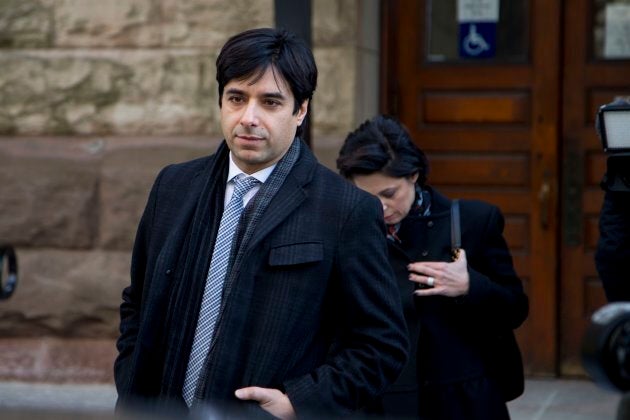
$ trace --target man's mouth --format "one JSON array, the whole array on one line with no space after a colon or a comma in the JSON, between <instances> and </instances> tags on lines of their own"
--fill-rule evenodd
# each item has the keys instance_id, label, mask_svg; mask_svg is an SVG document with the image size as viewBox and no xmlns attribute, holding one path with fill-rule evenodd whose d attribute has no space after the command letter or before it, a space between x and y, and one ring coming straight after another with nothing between
<instances>
[{"instance_id":1,"label":"man's mouth","mask_svg":"<svg viewBox=\"0 0 630 420\"><path fill-rule=\"evenodd\" d=\"M264 137L257 136L248 134L236 134L236 137L243 140L250 141L260 141L264 139Z\"/></svg>"}]
</instances>

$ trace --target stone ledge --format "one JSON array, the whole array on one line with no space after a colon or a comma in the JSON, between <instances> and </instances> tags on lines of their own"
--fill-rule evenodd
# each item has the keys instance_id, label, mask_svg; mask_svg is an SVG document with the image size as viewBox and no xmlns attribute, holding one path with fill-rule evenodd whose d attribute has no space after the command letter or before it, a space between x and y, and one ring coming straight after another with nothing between
<instances>
[{"instance_id":1,"label":"stone ledge","mask_svg":"<svg viewBox=\"0 0 630 420\"><path fill-rule=\"evenodd\" d=\"M16 248L19 267L19 280L16 290L10 299L0 302L0 337L29 338L49 336L71 338L114 338L118 336L119 311L122 290L129 284L130 251L107 252L99 251L78 251Z\"/></svg>"},{"instance_id":2,"label":"stone ledge","mask_svg":"<svg viewBox=\"0 0 630 420\"><path fill-rule=\"evenodd\" d=\"M65 339L46 337L34 339L0 338L0 380L15 380L29 382L73 383L113 383L113 364L117 353L114 339Z\"/></svg>"}]
</instances>

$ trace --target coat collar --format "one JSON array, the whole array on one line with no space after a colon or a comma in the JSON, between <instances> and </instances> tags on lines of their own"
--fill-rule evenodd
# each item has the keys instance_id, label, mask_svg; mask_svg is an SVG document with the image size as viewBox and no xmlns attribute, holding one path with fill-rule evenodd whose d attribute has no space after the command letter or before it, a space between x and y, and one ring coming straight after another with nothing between
<instances>
[{"instance_id":1,"label":"coat collar","mask_svg":"<svg viewBox=\"0 0 630 420\"><path fill-rule=\"evenodd\" d=\"M307 197L307 193L305 187L312 181L318 162L306 144L303 143L300 151L300 155L297 161L287 176L283 184L268 206L258 223L256 229L247 246L247 252L252 249L270 232L276 227L297 208Z\"/></svg>"},{"instance_id":2,"label":"coat collar","mask_svg":"<svg viewBox=\"0 0 630 420\"><path fill-rule=\"evenodd\" d=\"M253 248L270 232L295 210L307 197L305 188L313 179L316 169L319 164L315 157L306 144L302 143L298 159L289 173L280 189L271 201L258 223L256 229L247 246L248 252ZM228 170L222 170L227 164L229 157L229 148L224 140L216 152L196 175L194 184L199 188L203 188L204 183L198 180L204 180L208 182L217 182L211 174L221 174L225 178ZM225 179L221 180L225 184Z\"/></svg>"},{"instance_id":3,"label":"coat collar","mask_svg":"<svg viewBox=\"0 0 630 420\"><path fill-rule=\"evenodd\" d=\"M428 185L421 187L428 191L431 195L432 210L431 214L436 216L441 214L445 212L450 212L451 202L449 198L442 194L432 187Z\"/></svg>"},{"instance_id":4,"label":"coat collar","mask_svg":"<svg viewBox=\"0 0 630 420\"><path fill-rule=\"evenodd\" d=\"M287 181L291 179L295 182L297 186L306 186L312 179L318 162L308 146L303 141L298 139L302 144L300 150L300 156L288 176ZM205 178L228 162L229 156L229 149L224 139L213 155L209 157L208 163L202 166L195 176ZM225 175L227 176L227 171ZM279 194L283 191L281 190Z\"/></svg>"}]
</instances>

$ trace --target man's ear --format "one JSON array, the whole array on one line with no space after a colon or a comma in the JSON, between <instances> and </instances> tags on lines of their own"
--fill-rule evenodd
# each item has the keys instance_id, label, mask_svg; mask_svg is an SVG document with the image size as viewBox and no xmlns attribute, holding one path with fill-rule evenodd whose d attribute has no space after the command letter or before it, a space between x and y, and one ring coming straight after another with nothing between
<instances>
[{"instance_id":1,"label":"man's ear","mask_svg":"<svg viewBox=\"0 0 630 420\"><path fill-rule=\"evenodd\" d=\"M298 121L297 119L298 126L302 126L301 125L307 114L308 110L309 100L307 99L303 101L303 102L300 106L297 112Z\"/></svg>"}]
</instances>

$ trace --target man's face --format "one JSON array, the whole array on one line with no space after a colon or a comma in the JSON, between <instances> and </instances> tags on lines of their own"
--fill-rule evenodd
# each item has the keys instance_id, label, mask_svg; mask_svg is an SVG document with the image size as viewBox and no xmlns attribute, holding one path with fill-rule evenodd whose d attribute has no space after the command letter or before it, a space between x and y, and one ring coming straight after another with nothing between
<instances>
[{"instance_id":1,"label":"man's face","mask_svg":"<svg viewBox=\"0 0 630 420\"><path fill-rule=\"evenodd\" d=\"M276 72L275 76L270 66L254 84L257 74L246 80L232 80L226 84L222 97L221 124L224 136L232 153L234 161L240 169L249 174L256 172L279 161L291 145L298 127L302 122L307 113L308 101L303 102L296 114L293 114L294 96L283 78Z\"/></svg>"}]
</instances>

